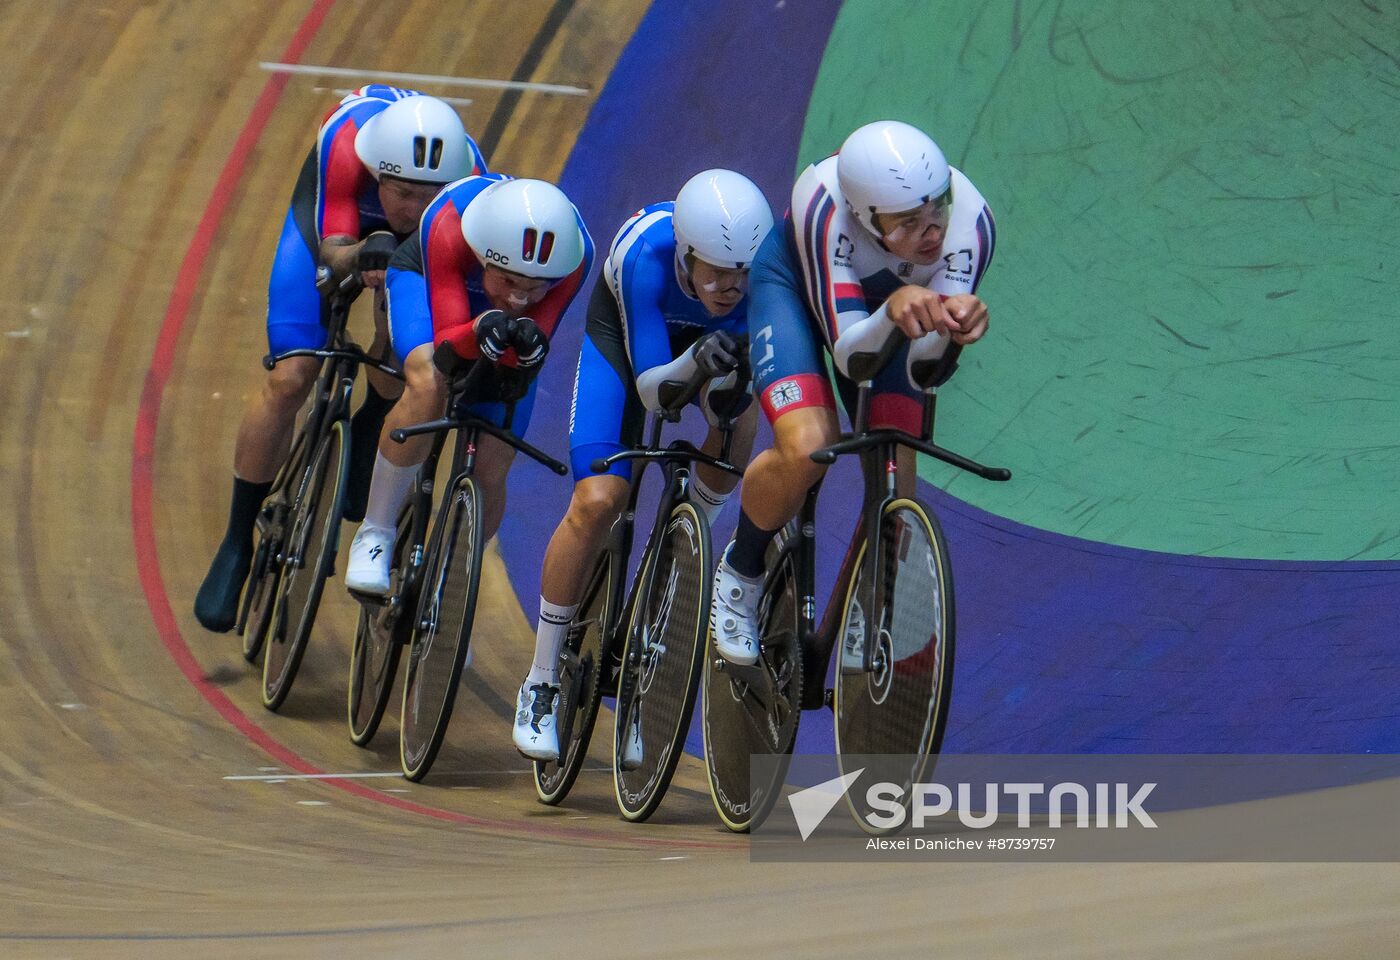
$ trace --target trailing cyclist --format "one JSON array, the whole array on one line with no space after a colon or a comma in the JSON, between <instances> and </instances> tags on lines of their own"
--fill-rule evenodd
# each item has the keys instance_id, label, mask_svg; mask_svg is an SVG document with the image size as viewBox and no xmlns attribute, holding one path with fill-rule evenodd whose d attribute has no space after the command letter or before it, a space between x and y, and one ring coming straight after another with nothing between
<instances>
[{"instance_id":1,"label":"trailing cyclist","mask_svg":"<svg viewBox=\"0 0 1400 960\"><path fill-rule=\"evenodd\" d=\"M413 231L424 210L444 184L486 170L481 154L453 109L439 99L392 87L371 84L350 94L324 119L297 181L274 258L268 292L267 335L271 354L325 345L328 309L316 287L317 265L329 266L337 280L358 271L366 287L383 288L385 266L399 241ZM253 555L252 535L258 511L286 457L297 414L316 378L320 360L296 356L276 365L246 408L235 445L233 493L226 532L195 601L196 618L210 631L225 632L235 624L239 598ZM346 515L354 520L362 513L370 458L384 418L400 388L392 378L370 369L365 400L352 419L352 465ZM370 355L381 356L387 339L382 293L376 296L375 329Z\"/></svg>"},{"instance_id":2,"label":"trailing cyclist","mask_svg":"<svg viewBox=\"0 0 1400 960\"><path fill-rule=\"evenodd\" d=\"M734 664L754 664L759 654L755 622L761 592L765 550L775 533L797 514L808 491L826 471L809 456L839 436L834 399L822 350L830 351L846 406L854 389L846 366L854 354L876 353L896 329L910 341L872 381L871 424L919 433L924 390L914 372L941 359L949 345L977 342L988 329L988 311L975 293L994 254L995 229L991 211L969 178L948 164L940 148L925 134L904 122L880 121L856 129L837 154L807 168L795 183L788 219L768 236L754 261L749 328L755 391L774 430L774 446L757 457L745 472L739 525L717 568L710 622L718 654Z\"/></svg>"},{"instance_id":3,"label":"trailing cyclist","mask_svg":"<svg viewBox=\"0 0 1400 960\"><path fill-rule=\"evenodd\" d=\"M747 384L737 383L747 325L749 265L774 222L766 198L750 180L733 171L712 168L689 179L673 202L652 203L629 218L616 235L589 303L585 336L576 377L570 423L570 446L575 487L567 513L553 535L544 557L536 646L532 666L521 687L513 741L522 754L537 760L554 760L560 755L555 711L559 700L558 659L588 574L611 527L627 501L632 464L620 462L603 475L591 472L590 462L639 445L646 411L657 412L667 405L667 393L701 373L713 378L698 400L711 428L702 449L717 456L722 438L715 426L734 411L716 408L740 392L747 400ZM731 494L736 479L706 465L692 473L689 494L696 506L712 521ZM750 408L738 418L732 460L744 464L752 444L757 414Z\"/></svg>"}]
</instances>

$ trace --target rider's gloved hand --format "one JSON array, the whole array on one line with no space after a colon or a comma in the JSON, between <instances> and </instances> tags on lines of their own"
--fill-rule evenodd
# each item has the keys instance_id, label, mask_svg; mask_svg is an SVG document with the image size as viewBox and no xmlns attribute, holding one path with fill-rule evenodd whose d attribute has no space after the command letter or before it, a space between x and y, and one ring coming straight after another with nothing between
<instances>
[{"instance_id":1,"label":"rider's gloved hand","mask_svg":"<svg viewBox=\"0 0 1400 960\"><path fill-rule=\"evenodd\" d=\"M549 339L530 317L521 317L516 320L512 342L516 350L519 369L532 370L542 364L549 351Z\"/></svg>"},{"instance_id":2,"label":"rider's gloved hand","mask_svg":"<svg viewBox=\"0 0 1400 960\"><path fill-rule=\"evenodd\" d=\"M366 286L377 287L383 283L383 272L387 269L389 262L399 243L396 237L388 231L377 231L368 235L362 242L356 255L356 268Z\"/></svg>"},{"instance_id":3,"label":"rider's gloved hand","mask_svg":"<svg viewBox=\"0 0 1400 960\"><path fill-rule=\"evenodd\" d=\"M502 310L489 310L479 315L474 324L477 345L484 358L498 364L505 354L514 344L515 332L517 321L511 319Z\"/></svg>"},{"instance_id":4,"label":"rider's gloved hand","mask_svg":"<svg viewBox=\"0 0 1400 960\"><path fill-rule=\"evenodd\" d=\"M737 340L725 331L713 331L702 336L692 347L692 354L698 369L708 377L719 377L736 370L742 362L742 349Z\"/></svg>"}]
</instances>

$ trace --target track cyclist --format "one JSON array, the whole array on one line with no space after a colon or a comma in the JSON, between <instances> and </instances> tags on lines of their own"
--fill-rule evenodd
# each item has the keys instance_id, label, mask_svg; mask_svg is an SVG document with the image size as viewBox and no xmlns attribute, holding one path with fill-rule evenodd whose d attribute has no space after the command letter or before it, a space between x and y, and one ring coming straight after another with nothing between
<instances>
[{"instance_id":1,"label":"track cyclist","mask_svg":"<svg viewBox=\"0 0 1400 960\"><path fill-rule=\"evenodd\" d=\"M614 240L588 307L585 337L575 381L570 429L571 458L575 487L567 513L553 535L544 557L536 646L531 668L520 689L512 740L523 755L536 760L557 760L558 658L584 586L582 582L626 502L632 464L619 462L605 474L593 474L589 463L639 444L646 411L660 411L668 384L684 384L700 372L712 378L698 400L712 427L702 449L714 456L720 453L720 434L713 426L730 412L711 408L734 394L748 325L748 269L774 219L762 192L742 174L715 168L691 177L674 201L651 204L627 219ZM702 465L691 478L690 497L712 522L734 488L734 478ZM751 408L737 422L732 459L744 464L751 448L757 417Z\"/></svg>"},{"instance_id":2,"label":"track cyclist","mask_svg":"<svg viewBox=\"0 0 1400 960\"><path fill-rule=\"evenodd\" d=\"M988 329L988 310L975 294L994 253L995 227L990 209L968 178L948 165L942 151L926 134L903 122L879 121L856 129L837 154L807 168L795 183L788 220L768 236L754 262L750 312L750 351L755 389L775 434L774 446L757 457L745 472L738 529L717 568L710 620L717 653L734 664L754 664L759 654L755 620L761 594L765 549L776 532L797 514L809 489L823 477L825 467L810 460L810 454L839 437L835 404L820 345L831 353L848 413L854 386L846 375L848 359L855 353L877 352L895 329L910 340L872 382L871 425L920 434L923 390L913 382L912 364L941 359L950 343L965 345L978 341Z\"/></svg>"},{"instance_id":3,"label":"track cyclist","mask_svg":"<svg viewBox=\"0 0 1400 960\"><path fill-rule=\"evenodd\" d=\"M270 353L319 348L326 343L327 308L316 287L317 265L328 266L337 280L357 271L366 286L381 290L388 260L401 239L413 231L427 205L446 183L486 170L481 154L454 110L443 101L408 90L372 84L350 93L325 119L299 174L274 258L268 293L267 332ZM238 431L234 455L234 484L227 530L195 600L195 616L209 631L226 632L235 624L239 597L253 557L252 534L259 510L286 456L296 417L319 371L319 359L295 356L277 364L248 405ZM352 419L352 462L345 515L354 520L363 512L370 458L384 418L400 388L394 380L369 367L365 400ZM382 356L387 339L382 293L377 293L371 356Z\"/></svg>"},{"instance_id":4,"label":"track cyclist","mask_svg":"<svg viewBox=\"0 0 1400 960\"><path fill-rule=\"evenodd\" d=\"M394 255L387 274L388 310L392 345L405 373L404 393L387 418L380 438L364 521L352 541L346 575L346 587L361 594L385 595L388 591L398 515L433 440L421 435L398 445L389 438L390 431L443 416L447 397L447 380L435 362L436 348L447 343L460 360L488 362L530 374L544 361L554 329L592 267L593 245L579 213L559 188L544 181L489 175L464 178L443 191L424 212L420 228ZM483 436L478 443L476 478L482 490L486 539L496 533L506 500L505 480L515 451L497 439ZM505 409L496 381L475 397L472 412L502 426ZM530 418L537 382L533 380L515 408L511 431L523 436Z\"/></svg>"}]
</instances>

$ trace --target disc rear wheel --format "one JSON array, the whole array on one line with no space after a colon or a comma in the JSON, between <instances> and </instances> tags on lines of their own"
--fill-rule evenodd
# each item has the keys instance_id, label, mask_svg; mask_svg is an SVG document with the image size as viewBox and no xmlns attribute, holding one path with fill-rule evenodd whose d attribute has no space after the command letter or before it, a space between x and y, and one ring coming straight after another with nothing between
<instances>
[{"instance_id":1,"label":"disc rear wheel","mask_svg":"<svg viewBox=\"0 0 1400 960\"><path fill-rule=\"evenodd\" d=\"M761 660L751 668L737 668L720 658L711 644L707 649L704 677L702 711L707 779L715 809L727 828L741 833L762 822L780 795L800 720L802 693L801 631L794 562L780 550L787 537L785 531L769 549L767 567L773 571L758 613ZM762 774L755 778L752 757L765 755L777 758L758 767Z\"/></svg>"}]
</instances>

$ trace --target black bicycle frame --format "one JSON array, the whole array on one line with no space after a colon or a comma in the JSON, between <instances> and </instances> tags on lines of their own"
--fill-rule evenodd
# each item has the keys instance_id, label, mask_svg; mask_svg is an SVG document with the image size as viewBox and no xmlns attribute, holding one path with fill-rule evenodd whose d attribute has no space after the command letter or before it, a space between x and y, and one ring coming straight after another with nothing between
<instances>
[{"instance_id":1,"label":"black bicycle frame","mask_svg":"<svg viewBox=\"0 0 1400 960\"><path fill-rule=\"evenodd\" d=\"M450 483L454 486L463 476L473 476L477 453L477 442L481 434L493 436L560 475L567 473L567 466L510 432L517 401L507 401L502 427L469 413L458 415L458 409L467 397L495 371L494 364L479 359L465 376L458 379L449 390L447 417L391 431L389 439L401 444L411 437L432 434L433 440L429 455L423 463L411 493L415 507L410 531L412 550L406 561L400 589L382 601L388 619L395 619L402 613L397 608L403 598L413 595L424 567L424 552L430 545L426 542L437 468L448 434L454 434ZM444 498L438 509L444 511L450 506L450 498ZM440 521L433 529L441 531Z\"/></svg>"},{"instance_id":2,"label":"black bicycle frame","mask_svg":"<svg viewBox=\"0 0 1400 960\"><path fill-rule=\"evenodd\" d=\"M668 410L651 416L649 439L645 447L621 452L595 460L589 465L595 474L603 474L617 462L635 461L630 481L627 503L605 549L611 552L615 571L624 571L629 560L642 477L648 464L655 463L662 467L665 484L642 555L646 558L664 532L667 519L684 491L692 464L704 464L739 477L743 472L728 462L732 446L734 420L727 420L718 425L724 435L719 458L706 454L687 441L679 440L664 448L660 447L663 424L679 422L680 412L703 384L703 380L692 389L684 392ZM618 619L610 626L609 635L626 622L637 598L650 592L655 564L633 580L627 593L625 606L608 608L618 610ZM614 603L622 598L620 583L615 579L619 585L609 600ZM611 635L603 639L610 641L614 639Z\"/></svg>"},{"instance_id":3,"label":"black bicycle frame","mask_svg":"<svg viewBox=\"0 0 1400 960\"><path fill-rule=\"evenodd\" d=\"M840 455L857 454L861 460L864 488L861 513L818 627L815 617L815 518L820 482L807 492L793 535L786 540L764 583L765 596L789 557L795 568L800 645L803 659L803 710L831 706L824 678L836 641L845 625L846 598L856 569L856 556L863 539L867 545L862 561L862 608L867 611L862 656L862 671L874 670L878 645L869 641L879 626L872 598L882 596L886 565L882 563L883 516L889 504L900 498L898 490L899 468L898 449L901 445L992 481L1010 480L1010 470L985 466L932 443L936 417L936 393L925 392L920 437L896 429L869 430L871 382L904 342L902 335L895 333L876 354L856 354L847 366L859 383L852 433L811 455L814 462L832 464ZM942 364L927 369L925 375L942 383L956 364L958 350L950 347ZM768 671L725 664L725 669L752 682ZM771 691L771 679L759 683Z\"/></svg>"}]
</instances>

